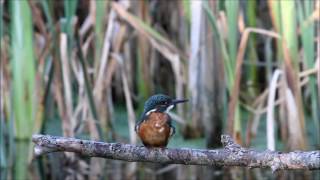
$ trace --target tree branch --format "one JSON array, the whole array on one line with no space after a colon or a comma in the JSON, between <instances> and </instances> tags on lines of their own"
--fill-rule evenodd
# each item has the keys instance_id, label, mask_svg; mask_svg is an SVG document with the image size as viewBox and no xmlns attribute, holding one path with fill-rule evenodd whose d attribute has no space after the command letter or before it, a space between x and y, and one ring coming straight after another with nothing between
<instances>
[{"instance_id":1,"label":"tree branch","mask_svg":"<svg viewBox=\"0 0 320 180\"><path fill-rule=\"evenodd\" d=\"M221 135L221 141L224 147L223 149L209 150L201 149L179 148L175 149L167 148L147 148L143 146L138 146L129 144L115 143L108 143L86 140L45 135L33 135L32 140L36 145L34 151L37 156L52 152L64 151L77 153L91 157L99 157L119 160L141 162L148 162L168 164L202 165L213 166L242 166L252 168L270 168L274 171L288 169L320 170L320 150L304 152L300 151L285 153L267 150L261 152L251 149L244 148L234 143L230 136L226 135Z\"/></svg>"}]
</instances>

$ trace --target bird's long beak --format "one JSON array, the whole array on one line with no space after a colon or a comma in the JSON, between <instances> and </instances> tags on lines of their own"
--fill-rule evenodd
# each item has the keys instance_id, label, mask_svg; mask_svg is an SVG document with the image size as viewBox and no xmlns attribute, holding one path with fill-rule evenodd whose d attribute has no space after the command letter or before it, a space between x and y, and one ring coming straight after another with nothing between
<instances>
[{"instance_id":1,"label":"bird's long beak","mask_svg":"<svg viewBox=\"0 0 320 180\"><path fill-rule=\"evenodd\" d=\"M189 99L176 100L178 99L174 100L173 99L172 104L175 105L181 103L187 102L188 100Z\"/></svg>"}]
</instances>

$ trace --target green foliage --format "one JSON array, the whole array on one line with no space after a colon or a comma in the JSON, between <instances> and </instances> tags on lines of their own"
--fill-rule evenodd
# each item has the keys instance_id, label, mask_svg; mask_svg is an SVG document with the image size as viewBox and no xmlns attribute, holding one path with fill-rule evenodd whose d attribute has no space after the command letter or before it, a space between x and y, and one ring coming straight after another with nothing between
<instances>
[{"instance_id":1,"label":"green foliage","mask_svg":"<svg viewBox=\"0 0 320 180\"><path fill-rule=\"evenodd\" d=\"M248 71L247 76L249 82L249 86L251 86L250 90L252 94L252 96L255 96L257 91L258 90L254 87L258 85L258 79L257 66L254 66L254 64L258 62L258 59L256 51L256 37L253 33L251 36L250 34L248 45L248 57L251 64L249 67ZM257 2L255 1L248 1L247 4L247 16L248 22L247 22L249 27L256 27L256 20L257 16L256 14Z\"/></svg>"},{"instance_id":2,"label":"green foliage","mask_svg":"<svg viewBox=\"0 0 320 180\"><path fill-rule=\"evenodd\" d=\"M35 117L36 109L35 74L35 62L33 44L33 27L30 8L27 1L10 1L12 22L11 25L11 55L12 59L11 62L13 78L13 97L14 113L16 129L16 137L19 139L29 139L31 136Z\"/></svg>"},{"instance_id":3,"label":"green foliage","mask_svg":"<svg viewBox=\"0 0 320 180\"><path fill-rule=\"evenodd\" d=\"M235 68L238 45L238 31L237 24L238 26L239 1L225 1L226 14L227 18L228 28L228 34L227 38L228 46L228 51L230 55L231 62L233 71Z\"/></svg>"},{"instance_id":4,"label":"green foliage","mask_svg":"<svg viewBox=\"0 0 320 180\"><path fill-rule=\"evenodd\" d=\"M310 69L315 67L315 60L314 62L315 56L315 47L314 38L316 35L314 30L315 28L315 24L314 22L309 20L309 17L312 15L314 7L314 3L311 1L303 1L302 3L298 1L299 3L297 7L298 9L299 20L300 30L301 28L302 47L304 59L307 66ZM316 133L317 140L320 145L320 125L318 111L319 110L318 97L316 82L316 75L311 75L309 81L309 85L311 93L311 112L312 118L314 122L314 130Z\"/></svg>"},{"instance_id":5,"label":"green foliage","mask_svg":"<svg viewBox=\"0 0 320 180\"><path fill-rule=\"evenodd\" d=\"M71 18L75 17L76 8L78 3L78 0L64 0L64 6L65 16L66 20L62 22L62 31L66 33L67 33L68 39L68 55L70 60L71 50L74 40L73 35L74 34L72 22L73 19Z\"/></svg>"},{"instance_id":6,"label":"green foliage","mask_svg":"<svg viewBox=\"0 0 320 180\"><path fill-rule=\"evenodd\" d=\"M96 1L96 23L94 28L96 37L95 40L96 41L95 46L95 56L98 63L102 54L103 43L104 33L104 16L107 11L106 10L106 6L108 1ZM97 62L96 64L98 64Z\"/></svg>"},{"instance_id":7,"label":"green foliage","mask_svg":"<svg viewBox=\"0 0 320 180\"><path fill-rule=\"evenodd\" d=\"M31 17L31 12L28 1L10 1L11 13L12 20L11 25L11 64L13 79L13 100L16 138L20 141L17 144L17 153L15 167L15 179L24 179L27 175L27 162L28 156L27 156L29 148L26 148L24 145L29 145L34 125L34 121L35 117L37 104L36 105L35 66L35 61L33 45L33 23ZM20 144L24 144L21 148Z\"/></svg>"},{"instance_id":8,"label":"green foliage","mask_svg":"<svg viewBox=\"0 0 320 180\"><path fill-rule=\"evenodd\" d=\"M228 53L226 44L223 39L223 34L219 31L216 21L217 23L217 19L216 18L209 7L208 3L204 3L204 5L203 7L205 12L208 17L211 27L212 30L216 38L217 36L219 43L221 47L222 54L224 62L224 67L226 75L226 82L229 93L230 92L233 85L234 79L234 69L232 69L232 63L233 63L230 59L230 57Z\"/></svg>"},{"instance_id":9,"label":"green foliage","mask_svg":"<svg viewBox=\"0 0 320 180\"><path fill-rule=\"evenodd\" d=\"M185 0L181 1L183 2L183 8L185 15L185 17L188 23L190 24L191 18L190 2L190 1L191 0Z\"/></svg>"},{"instance_id":10,"label":"green foliage","mask_svg":"<svg viewBox=\"0 0 320 180\"><path fill-rule=\"evenodd\" d=\"M296 18L297 18L295 9L295 1L280 1L280 5L281 9L280 11L281 17L281 31L284 39L289 50L291 57L296 68L297 68L298 52L297 35L296 28L297 30L297 25Z\"/></svg>"}]
</instances>

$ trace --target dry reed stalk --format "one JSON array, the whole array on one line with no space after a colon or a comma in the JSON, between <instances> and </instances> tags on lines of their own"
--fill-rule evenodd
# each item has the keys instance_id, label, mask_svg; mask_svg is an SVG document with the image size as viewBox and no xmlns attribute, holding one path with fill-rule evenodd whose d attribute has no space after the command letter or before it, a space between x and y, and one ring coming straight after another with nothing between
<instances>
[{"instance_id":1,"label":"dry reed stalk","mask_svg":"<svg viewBox=\"0 0 320 180\"><path fill-rule=\"evenodd\" d=\"M128 112L128 123L129 127L130 143L132 144L136 144L136 134L134 131L134 127L136 120L135 114L134 112L133 103L132 103L130 90L128 84L128 76L124 67L124 62L121 56L117 54L113 53L111 54L113 59L114 58L118 63L120 65L121 71L122 85L123 83L125 97L126 101L126 105Z\"/></svg>"},{"instance_id":2,"label":"dry reed stalk","mask_svg":"<svg viewBox=\"0 0 320 180\"><path fill-rule=\"evenodd\" d=\"M184 82L185 82L183 78L184 76L182 69L182 64L180 59L178 55L176 55L170 62L173 69L175 80L175 90L176 98L178 99L182 99L184 98L183 87ZM177 109L179 115L182 116L183 114L183 106L178 106Z\"/></svg>"},{"instance_id":3,"label":"dry reed stalk","mask_svg":"<svg viewBox=\"0 0 320 180\"><path fill-rule=\"evenodd\" d=\"M121 47L123 46L123 42L127 32L127 28L125 25L118 23L120 22L115 22L114 26L118 28L118 32L113 42L114 44L112 51L113 49L113 51L111 55L113 62L117 62L120 66L121 75L121 79L123 87L128 115L128 123L129 131L130 143L132 144L136 144L137 139L136 134L134 131L134 127L136 120L133 104L131 97L132 97L129 84L128 77L129 77L127 71L126 72L125 62L122 56L119 55ZM137 169L137 164L135 163L130 163L127 167L126 178L129 179L134 179L135 177L135 173ZM113 65L115 71L115 69L116 65L117 64ZM112 75L111 73L109 77L113 76ZM107 81L111 82L111 79Z\"/></svg>"},{"instance_id":4,"label":"dry reed stalk","mask_svg":"<svg viewBox=\"0 0 320 180\"><path fill-rule=\"evenodd\" d=\"M315 65L318 70L317 77L318 85L318 89L319 101L320 103L320 38L317 38L317 55L318 53L317 59ZM320 23L318 23L318 34L320 37Z\"/></svg>"},{"instance_id":5,"label":"dry reed stalk","mask_svg":"<svg viewBox=\"0 0 320 180\"><path fill-rule=\"evenodd\" d=\"M86 40L85 41L82 46L82 50L85 58L86 57L87 57L90 45L91 45L94 38L94 33L90 33ZM74 57L76 53L73 53Z\"/></svg>"},{"instance_id":6,"label":"dry reed stalk","mask_svg":"<svg viewBox=\"0 0 320 180\"><path fill-rule=\"evenodd\" d=\"M128 124L129 130L130 144L136 144L137 139L136 134L134 130L134 128L136 120L135 114L132 101L131 99L131 95L128 83L128 76L125 69L124 65L124 61L122 57L118 54L112 53L112 57L116 60L120 66L121 70L121 75L122 83L124 91L126 103L126 107L128 112ZM135 163L131 163L126 167L128 168L128 172L126 174L127 179L134 179L134 176L137 168L137 164Z\"/></svg>"},{"instance_id":7,"label":"dry reed stalk","mask_svg":"<svg viewBox=\"0 0 320 180\"><path fill-rule=\"evenodd\" d=\"M0 55L1 53L0 60L0 107L0 115L1 121L5 121L5 119L9 119L10 115L9 116L9 112L12 112L11 108L12 106L9 99L11 96L11 92L9 87L11 87L11 83L9 73L10 75L8 68L5 67L7 67L8 59L8 55L9 49L7 45L8 43L5 42L6 37L2 37L0 40ZM0 5L4 5L2 1ZM0 122L1 124L2 126L2 122ZM1 132L3 131L1 130L0 130Z\"/></svg>"},{"instance_id":8,"label":"dry reed stalk","mask_svg":"<svg viewBox=\"0 0 320 180\"><path fill-rule=\"evenodd\" d=\"M142 72L138 74L138 81L142 81L138 83L139 96L143 95L142 96L143 99L147 99L151 94L153 90L152 75L153 72L150 71L151 58L150 57L150 50L151 48L148 43L148 38L143 35L139 33L138 36L138 50L137 48L138 56L138 61L140 61L141 62L137 62L138 70ZM148 8L150 8L149 3L146 1L138 1L137 4L133 4L133 8L136 5L138 11L139 17L143 22L149 25L150 23L150 16L148 12Z\"/></svg>"},{"instance_id":9,"label":"dry reed stalk","mask_svg":"<svg viewBox=\"0 0 320 180\"><path fill-rule=\"evenodd\" d=\"M301 72L299 72L298 76L299 78L303 78L307 76L314 75L312 74L317 74L319 72L319 68L316 67L317 66L317 62L316 64L315 62L315 68L307 69Z\"/></svg>"},{"instance_id":10,"label":"dry reed stalk","mask_svg":"<svg viewBox=\"0 0 320 180\"><path fill-rule=\"evenodd\" d=\"M267 96L269 96L269 91L270 87L268 88L267 88L263 91L253 104L253 107L256 107L256 110L254 110L251 112L255 114L255 116L251 126L249 123L250 130L250 134L254 137L256 134L260 118L260 116L268 111L268 107L263 107L264 101L265 101ZM307 76L311 75L318 72L319 71L315 68L311 68L313 69L308 69L299 73L299 78L303 78ZM279 98L274 101L273 105L274 107L282 104L285 102L285 98L281 96ZM306 78L300 82L300 87L306 86L308 82L308 78ZM286 130L287 129L281 128L281 135L284 139L284 137L283 133L286 134L286 132L282 132ZM251 135L249 138L247 134L247 145L250 144ZM285 126L285 123L281 121L284 118L280 118L280 120L281 126ZM280 86L280 82L278 82L275 88L279 88Z\"/></svg>"},{"instance_id":11,"label":"dry reed stalk","mask_svg":"<svg viewBox=\"0 0 320 180\"><path fill-rule=\"evenodd\" d=\"M79 30L79 35L82 37L88 32L91 27L95 27L94 26L96 22L96 1L90 1L89 4L89 13L88 15L81 26Z\"/></svg>"},{"instance_id":12,"label":"dry reed stalk","mask_svg":"<svg viewBox=\"0 0 320 180\"><path fill-rule=\"evenodd\" d=\"M89 120L88 123L90 135L91 139L99 140L99 135L97 127L94 122L93 117L89 117L87 105L90 103L85 99L84 86L84 82L82 72L80 67L79 79L79 83L81 83L81 87L78 92L82 94L82 96L80 97L82 101L78 101L82 103L87 103L83 105L79 104L83 109L84 110L82 120L81 118L80 123L86 118L90 119ZM89 13L85 20L85 21L80 28L79 32L79 36L82 38L96 22L96 2L94 1L90 1L89 8ZM92 158L91 160L90 158L90 174L89 179L92 180L97 180L102 175L102 171L104 167L104 161L100 159L96 158ZM87 39L86 39L81 47L83 54L84 57L86 57L88 53L89 47L92 43L93 38L94 40L94 34L95 33L91 32L90 33ZM106 127L105 122L103 117L106 117L99 110L105 107L102 107L98 105L102 103L100 98L95 98L95 102L97 103L98 110L100 117L100 122L102 127Z\"/></svg>"},{"instance_id":13,"label":"dry reed stalk","mask_svg":"<svg viewBox=\"0 0 320 180\"><path fill-rule=\"evenodd\" d=\"M200 31L202 19L202 2L200 1L192 1L191 4L191 21L190 48L191 54L190 52L189 67L189 73L188 71L189 77L188 88L191 94L192 99L191 102L191 111L197 111L198 102L200 98L199 99L198 85L200 77L199 76L200 63L198 59L199 54L200 50ZM191 118L194 119L194 117Z\"/></svg>"},{"instance_id":14,"label":"dry reed stalk","mask_svg":"<svg viewBox=\"0 0 320 180\"><path fill-rule=\"evenodd\" d=\"M287 88L285 90L286 100L286 104L288 111L288 124L290 124L289 128L289 132L291 140L289 138L289 143L292 149L298 149L303 150L306 148L305 129L305 121L303 111L302 102L301 91L299 83L298 76L294 71L292 64L292 59L288 48L284 39L282 41L282 46L284 58L286 84Z\"/></svg>"},{"instance_id":15,"label":"dry reed stalk","mask_svg":"<svg viewBox=\"0 0 320 180\"><path fill-rule=\"evenodd\" d=\"M119 4L119 3L114 2L112 3L112 7L117 13L117 14L127 22L135 29L140 33L147 37L149 41L151 41L152 46L156 43L161 45L161 47L166 48L166 53L165 53L161 50L157 49L167 58L170 59L172 58L167 57L167 55L172 54L179 54L183 59L187 59L187 55L183 53L173 44L166 38L162 36L155 31L151 28L146 25L139 19L135 16L128 12L125 8L120 5ZM155 47L157 48L160 46L159 45Z\"/></svg>"},{"instance_id":16,"label":"dry reed stalk","mask_svg":"<svg viewBox=\"0 0 320 180\"><path fill-rule=\"evenodd\" d=\"M173 69L175 77L176 85L176 96L178 97L182 97L183 95L183 82L181 78L181 73L180 60L179 56L184 56L170 41L165 38L164 37L155 35L153 31L145 27L141 21L137 18L131 14L117 3L112 3L113 8L119 15L121 17L124 19L140 33L149 40L153 47L157 49L161 54L169 60Z\"/></svg>"},{"instance_id":17,"label":"dry reed stalk","mask_svg":"<svg viewBox=\"0 0 320 180\"><path fill-rule=\"evenodd\" d=\"M277 98L279 99L275 99L274 103L274 107L279 106L277 105L281 105L281 103L286 99L282 97ZM258 111L254 111L256 112L254 113L261 114L261 115L267 112L268 111L268 107L260 107L262 108ZM277 88L279 88L278 83L276 87Z\"/></svg>"},{"instance_id":18,"label":"dry reed stalk","mask_svg":"<svg viewBox=\"0 0 320 180\"><path fill-rule=\"evenodd\" d=\"M112 78L117 68L117 64L116 60L112 59L111 58L109 65L108 65L106 74L105 81L106 87L110 87L112 82Z\"/></svg>"},{"instance_id":19,"label":"dry reed stalk","mask_svg":"<svg viewBox=\"0 0 320 180\"><path fill-rule=\"evenodd\" d=\"M64 132L64 136L71 137L75 136L74 135L73 128L74 130L75 123L74 119L72 117L73 114L72 97L71 83L70 76L70 68L68 59L67 46L67 34L61 32L60 37L60 55L62 68L63 82L64 88L63 86L64 91L64 95L66 112L66 118L64 122L62 123Z\"/></svg>"},{"instance_id":20,"label":"dry reed stalk","mask_svg":"<svg viewBox=\"0 0 320 180\"><path fill-rule=\"evenodd\" d=\"M83 110L78 126L82 128L82 123L86 118L88 125L90 134L92 139L96 139L103 138L102 132L102 128L97 126L101 126L99 120L97 111L95 107L101 107L96 104L97 100L93 100L90 84L87 79L88 73L90 74L94 72L94 70L89 68L84 61L84 59L87 55L93 39L95 34L92 32L88 32L90 33L81 45L79 39L83 39L89 30L91 26L95 24L95 18L96 10L95 1L90 1L89 6L89 13L85 21L86 21L80 28L77 32L76 35L78 49L78 52L74 51L75 56L77 52L79 56L78 59L80 60L72 62L73 66L73 70L77 80L79 87L79 102L78 107ZM92 116L88 116L87 111L91 111ZM84 92L87 91L87 93Z\"/></svg>"},{"instance_id":21,"label":"dry reed stalk","mask_svg":"<svg viewBox=\"0 0 320 180\"><path fill-rule=\"evenodd\" d=\"M257 132L260 120L261 114L262 113L254 113L253 119L248 123L247 128L248 126L246 141L246 146L249 147L251 143L251 139L254 137L256 137ZM256 111L258 111L259 112L263 106L264 103L262 101L258 106Z\"/></svg>"},{"instance_id":22,"label":"dry reed stalk","mask_svg":"<svg viewBox=\"0 0 320 180\"><path fill-rule=\"evenodd\" d=\"M220 31L224 41L228 40L227 39L228 34L227 36L228 30L227 19L226 15L224 11L220 11L219 14L219 18L217 20L218 27L219 29L219 33Z\"/></svg>"},{"instance_id":23,"label":"dry reed stalk","mask_svg":"<svg viewBox=\"0 0 320 180\"><path fill-rule=\"evenodd\" d=\"M286 98L285 104L286 103L288 119L292 122L288 125L289 130L289 134L291 134L289 143L292 149L305 149L305 123L303 110L302 103L302 98L301 91L299 83L298 75L299 67L297 58L298 50L298 44L296 34L296 15L293 11L295 7L295 3L291 1L273 1L269 0L268 3L270 9L270 13L272 18L272 22L277 31L277 32L281 32L283 38L278 41L278 57L284 58L284 68L285 80L286 80L283 94ZM299 112L291 112L296 110ZM291 124L295 121L294 125Z\"/></svg>"},{"instance_id":24,"label":"dry reed stalk","mask_svg":"<svg viewBox=\"0 0 320 180\"><path fill-rule=\"evenodd\" d=\"M114 42L114 40L118 35L119 34L115 34L119 25L116 20L117 14L111 9L109 13L108 25L105 31L105 33L103 43L103 47L101 53L103 54L96 56L100 56L100 65L96 67L98 68L93 92L95 97L96 103L99 104L106 104L103 102L107 102L107 109L103 106L99 105L98 110L101 115L101 123L104 128L109 129L107 128L112 128L111 122L113 111L113 106L111 94L111 88L110 83L105 83L109 81L105 78L107 75L107 78L110 71L106 71L107 68L108 70L110 65L109 60L109 55L111 52L111 46ZM126 9L127 7L128 9L128 4L124 2L120 4ZM116 37L113 36L116 35ZM110 81L111 83L111 78Z\"/></svg>"},{"instance_id":25,"label":"dry reed stalk","mask_svg":"<svg viewBox=\"0 0 320 180\"><path fill-rule=\"evenodd\" d=\"M275 32L262 29L254 28L246 28L243 34L242 35L236 60L235 81L231 94L229 106L228 119L227 124L228 122L228 132L233 135L233 137L237 140L241 140L236 138L236 132L234 132L234 121L236 109L236 104L237 106L239 93L240 87L239 89L241 75L243 60L244 55L248 39L250 33L254 33L261 34L273 37L274 38L280 38L279 34L275 33Z\"/></svg>"},{"instance_id":26,"label":"dry reed stalk","mask_svg":"<svg viewBox=\"0 0 320 180\"><path fill-rule=\"evenodd\" d=\"M257 99L253 104L255 105L252 107L257 107L255 111L254 109L250 110L248 110L256 115L254 119L258 122L262 114L267 112L268 111L268 107L263 107L263 104L267 97L269 93L269 88L267 88ZM300 76L301 78L312 74L318 72L314 69L310 69L305 71L304 71L299 74L299 78ZM282 96L277 99L276 99L274 103L274 107L280 105L284 102L285 98L283 98ZM308 78L305 78L304 80L300 82L300 87L306 86L308 82ZM277 83L276 88L278 88L280 87L280 83ZM252 125L248 126L251 127L251 126ZM251 131L253 131L252 129Z\"/></svg>"},{"instance_id":27,"label":"dry reed stalk","mask_svg":"<svg viewBox=\"0 0 320 180\"><path fill-rule=\"evenodd\" d=\"M56 103L57 103L58 111L62 121L62 123L64 123L66 118L66 114L64 105L63 100L63 96L61 90L61 73L60 65L57 58L52 62L54 62L55 70L55 76L53 84L53 93Z\"/></svg>"},{"instance_id":28,"label":"dry reed stalk","mask_svg":"<svg viewBox=\"0 0 320 180\"><path fill-rule=\"evenodd\" d=\"M266 88L256 99L253 103L252 106L255 107L259 106L259 104L263 101L265 101L266 97L267 97L269 92L269 88ZM303 77L308 76L316 73L319 71L315 68L311 68L313 69L308 69L299 73L299 78L305 78ZM308 80L308 79L305 80L300 82L300 85L301 87L306 85ZM261 109L263 110L257 113L264 113L266 110L265 106L264 108ZM277 85L277 89L279 86L279 82ZM315 63L315 66L317 66L317 63Z\"/></svg>"},{"instance_id":29,"label":"dry reed stalk","mask_svg":"<svg viewBox=\"0 0 320 180\"><path fill-rule=\"evenodd\" d=\"M277 81L282 73L280 69L279 71L278 69L274 71L270 84L269 90L270 92L268 98L267 120L267 125L266 129L267 135L267 145L268 149L274 151L276 147L275 139L275 120L274 116L275 102L276 93Z\"/></svg>"},{"instance_id":30,"label":"dry reed stalk","mask_svg":"<svg viewBox=\"0 0 320 180\"><path fill-rule=\"evenodd\" d=\"M73 118L77 121L75 127L75 133L77 133L82 132L83 124L84 120L88 119L88 109L86 105L86 103L88 103L85 92L85 85L83 71L78 61L75 60L74 53L72 55L73 59L71 62L71 68L75 77L76 81L78 85L78 103L74 109ZM98 139L98 137L93 138L92 136L91 139Z\"/></svg>"},{"instance_id":31,"label":"dry reed stalk","mask_svg":"<svg viewBox=\"0 0 320 180\"><path fill-rule=\"evenodd\" d=\"M298 111L296 101L295 103L295 98L290 88L286 88L285 94L286 96L286 106L288 110L288 114L289 134L289 145L293 148L295 148L301 150L306 146L303 140L304 138L301 132L301 126L296 122L300 120L297 117L299 116L297 112Z\"/></svg>"},{"instance_id":32,"label":"dry reed stalk","mask_svg":"<svg viewBox=\"0 0 320 180\"><path fill-rule=\"evenodd\" d=\"M47 87L44 85L46 85L44 81L41 80L41 73L40 75L39 72L36 75L37 82L36 80L35 85L35 92L37 92L38 99L37 99L35 107L37 108L37 111L35 117L33 130L32 130L34 133L42 131L41 130L41 128L43 124L43 119L45 112L45 92L43 87L42 89L42 86ZM29 161L30 163L32 159L32 152L31 154L32 149L29 149ZM30 148L32 147L31 145Z\"/></svg>"},{"instance_id":33,"label":"dry reed stalk","mask_svg":"<svg viewBox=\"0 0 320 180\"><path fill-rule=\"evenodd\" d=\"M38 71L40 71L40 73L44 73L43 72L44 61L47 55L49 54L51 46L51 35L47 32L46 27L46 25L40 9L39 8L35 3L35 1L29 1L29 3L31 10L34 24L39 30L41 35L44 37L45 41L44 46L45 44L45 46L37 59L38 59L39 63Z\"/></svg>"},{"instance_id":34,"label":"dry reed stalk","mask_svg":"<svg viewBox=\"0 0 320 180\"><path fill-rule=\"evenodd\" d=\"M183 81L184 83L183 76L181 66L180 57L179 59L179 54L174 53L169 50L169 47L167 47L164 45L153 39L150 39L151 44L165 57L168 59L172 67L174 74L175 82L176 82L175 86L176 92L176 97L179 98L183 98ZM180 111L181 113L181 110Z\"/></svg>"},{"instance_id":35,"label":"dry reed stalk","mask_svg":"<svg viewBox=\"0 0 320 180\"><path fill-rule=\"evenodd\" d=\"M280 103L279 108L279 122L280 127L279 128L281 135L281 140L284 142L288 142L288 134L289 136L288 129L288 115L287 111L286 102L285 88L287 88L285 80L285 78L281 78L281 81L280 81L278 86L279 90L279 97L282 97L284 100Z\"/></svg>"},{"instance_id":36,"label":"dry reed stalk","mask_svg":"<svg viewBox=\"0 0 320 180\"><path fill-rule=\"evenodd\" d=\"M112 10L111 9L109 16L108 22L108 26L105 32L102 54L100 59L100 63L98 73L96 79L95 85L93 91L93 93L95 97L97 100L101 99L103 86L103 81L106 65L107 67L108 62L111 44L112 34L114 30L114 24L116 16L115 12Z\"/></svg>"},{"instance_id":37,"label":"dry reed stalk","mask_svg":"<svg viewBox=\"0 0 320 180\"><path fill-rule=\"evenodd\" d=\"M112 77L117 71L116 72L119 63L115 60L113 56L111 56L110 59L110 61L107 68L106 77L103 83L105 84L107 88L106 90L109 97L107 98L108 108L111 116L113 109L113 107L111 95L111 87ZM112 43L113 43L112 53L118 54L120 51L123 45L123 43L126 37L127 30L127 26L117 21L116 21L114 25L118 32L113 39ZM128 62L127 60L123 67L119 67L126 70L126 64L127 66ZM129 79L127 79L128 87L130 87L129 84ZM123 84L122 81L122 80L118 83ZM128 74L127 71L126 72L126 74ZM120 72L120 76L121 78L121 74Z\"/></svg>"}]
</instances>

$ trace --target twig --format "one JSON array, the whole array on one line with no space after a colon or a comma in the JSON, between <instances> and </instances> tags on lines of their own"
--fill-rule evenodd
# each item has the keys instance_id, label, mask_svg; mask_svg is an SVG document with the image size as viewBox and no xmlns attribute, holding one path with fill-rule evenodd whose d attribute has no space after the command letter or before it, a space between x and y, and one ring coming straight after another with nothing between
<instances>
[{"instance_id":1,"label":"twig","mask_svg":"<svg viewBox=\"0 0 320 180\"><path fill-rule=\"evenodd\" d=\"M234 143L233 139L228 135L221 135L221 141L224 147L223 149L208 150L204 149L179 148L175 149L167 148L147 148L143 146L138 146L129 144L115 143L108 143L86 140L45 135L33 135L32 139L35 144L35 155L39 156L48 153L62 151L73 152L92 157L98 157L135 162L149 162L167 164L203 165L210 166L240 166L252 168L271 168L273 172L279 170L291 169L318 170L320 169L320 151L306 151L308 152L297 151L285 153L267 150L261 152L251 149L244 148Z\"/></svg>"}]
</instances>

